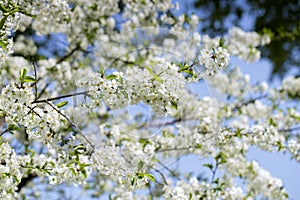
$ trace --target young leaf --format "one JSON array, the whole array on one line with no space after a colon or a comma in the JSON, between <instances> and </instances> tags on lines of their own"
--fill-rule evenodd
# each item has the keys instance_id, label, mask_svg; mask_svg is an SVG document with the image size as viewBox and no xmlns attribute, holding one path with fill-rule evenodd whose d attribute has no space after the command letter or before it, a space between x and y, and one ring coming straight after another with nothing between
<instances>
[{"instance_id":1,"label":"young leaf","mask_svg":"<svg viewBox=\"0 0 300 200\"><path fill-rule=\"evenodd\" d=\"M138 164L138 171L140 171L144 165L144 162L142 161L141 160Z\"/></svg>"},{"instance_id":2,"label":"young leaf","mask_svg":"<svg viewBox=\"0 0 300 200\"><path fill-rule=\"evenodd\" d=\"M24 79L27 74L27 69L25 68L23 68L20 72L19 80L22 82L24 81Z\"/></svg>"},{"instance_id":3,"label":"young leaf","mask_svg":"<svg viewBox=\"0 0 300 200\"><path fill-rule=\"evenodd\" d=\"M149 179L154 182L156 182L156 181L155 177L151 174L149 173L145 173L144 176L145 176Z\"/></svg>"},{"instance_id":4,"label":"young leaf","mask_svg":"<svg viewBox=\"0 0 300 200\"><path fill-rule=\"evenodd\" d=\"M297 120L300 120L300 116L295 115L291 115L291 117Z\"/></svg>"},{"instance_id":5,"label":"young leaf","mask_svg":"<svg viewBox=\"0 0 300 200\"><path fill-rule=\"evenodd\" d=\"M24 78L24 82L36 82L36 81L33 77L29 76L25 76Z\"/></svg>"},{"instance_id":6,"label":"young leaf","mask_svg":"<svg viewBox=\"0 0 300 200\"><path fill-rule=\"evenodd\" d=\"M5 111L0 109L0 117L4 117L6 113Z\"/></svg>"},{"instance_id":7,"label":"young leaf","mask_svg":"<svg viewBox=\"0 0 300 200\"><path fill-rule=\"evenodd\" d=\"M9 12L8 7L7 9L4 5L0 4L0 9L2 12L3 13L8 13Z\"/></svg>"},{"instance_id":8,"label":"young leaf","mask_svg":"<svg viewBox=\"0 0 300 200\"><path fill-rule=\"evenodd\" d=\"M133 179L132 177L131 184L133 186L135 184L136 180L135 176Z\"/></svg>"},{"instance_id":9,"label":"young leaf","mask_svg":"<svg viewBox=\"0 0 300 200\"><path fill-rule=\"evenodd\" d=\"M151 76L157 81L160 83L163 83L163 80L157 75L148 67L146 67L146 69Z\"/></svg>"},{"instance_id":10,"label":"young leaf","mask_svg":"<svg viewBox=\"0 0 300 200\"><path fill-rule=\"evenodd\" d=\"M10 131L15 130L19 130L19 127L13 124L9 124L7 130Z\"/></svg>"},{"instance_id":11,"label":"young leaf","mask_svg":"<svg viewBox=\"0 0 300 200\"><path fill-rule=\"evenodd\" d=\"M177 111L178 105L176 101L171 101L171 104Z\"/></svg>"},{"instance_id":12,"label":"young leaf","mask_svg":"<svg viewBox=\"0 0 300 200\"><path fill-rule=\"evenodd\" d=\"M213 170L213 165L211 164L203 164L203 166L207 167L211 170Z\"/></svg>"},{"instance_id":13,"label":"young leaf","mask_svg":"<svg viewBox=\"0 0 300 200\"><path fill-rule=\"evenodd\" d=\"M276 127L277 126L272 117L271 119L270 117L269 121L269 125L272 126Z\"/></svg>"},{"instance_id":14,"label":"young leaf","mask_svg":"<svg viewBox=\"0 0 300 200\"><path fill-rule=\"evenodd\" d=\"M3 17L0 22L0 31L2 29L4 25L6 20L8 17L8 15L7 15Z\"/></svg>"},{"instance_id":15,"label":"young leaf","mask_svg":"<svg viewBox=\"0 0 300 200\"><path fill-rule=\"evenodd\" d=\"M1 45L2 49L6 49L7 45L7 42L1 40L0 43L0 47Z\"/></svg>"},{"instance_id":16,"label":"young leaf","mask_svg":"<svg viewBox=\"0 0 300 200\"><path fill-rule=\"evenodd\" d=\"M71 167L69 168L73 175L76 176L76 171L72 168Z\"/></svg>"},{"instance_id":17,"label":"young leaf","mask_svg":"<svg viewBox=\"0 0 300 200\"><path fill-rule=\"evenodd\" d=\"M64 101L60 102L57 104L55 105L59 108L60 108L68 104L68 101Z\"/></svg>"},{"instance_id":18,"label":"young leaf","mask_svg":"<svg viewBox=\"0 0 300 200\"><path fill-rule=\"evenodd\" d=\"M108 81L109 80L115 79L119 76L112 74L105 77Z\"/></svg>"},{"instance_id":19,"label":"young leaf","mask_svg":"<svg viewBox=\"0 0 300 200\"><path fill-rule=\"evenodd\" d=\"M224 39L222 38L220 38L219 43L219 47L224 47Z\"/></svg>"}]
</instances>

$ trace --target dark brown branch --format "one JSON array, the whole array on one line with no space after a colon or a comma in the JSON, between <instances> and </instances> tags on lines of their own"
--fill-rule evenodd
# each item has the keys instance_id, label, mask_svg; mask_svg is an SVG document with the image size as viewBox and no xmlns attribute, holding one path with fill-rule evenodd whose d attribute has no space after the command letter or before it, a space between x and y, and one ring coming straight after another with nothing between
<instances>
[{"instance_id":1,"label":"dark brown branch","mask_svg":"<svg viewBox=\"0 0 300 200\"><path fill-rule=\"evenodd\" d=\"M58 64L59 64L67 59L73 55L76 51L80 49L80 46L77 46L77 47L73 49L67 54L61 58L55 63Z\"/></svg>"},{"instance_id":2,"label":"dark brown branch","mask_svg":"<svg viewBox=\"0 0 300 200\"><path fill-rule=\"evenodd\" d=\"M83 91L85 92L81 92L70 94L64 95L50 98L38 100L33 101L32 103L47 103L47 102L61 99L75 96L82 95L87 95L88 93L88 91Z\"/></svg>"},{"instance_id":3,"label":"dark brown branch","mask_svg":"<svg viewBox=\"0 0 300 200\"><path fill-rule=\"evenodd\" d=\"M18 188L16 192L20 192L22 188L26 186L26 184L32 180L36 177L38 176L35 174L30 173L27 177L22 178L20 182L17 187Z\"/></svg>"}]
</instances>

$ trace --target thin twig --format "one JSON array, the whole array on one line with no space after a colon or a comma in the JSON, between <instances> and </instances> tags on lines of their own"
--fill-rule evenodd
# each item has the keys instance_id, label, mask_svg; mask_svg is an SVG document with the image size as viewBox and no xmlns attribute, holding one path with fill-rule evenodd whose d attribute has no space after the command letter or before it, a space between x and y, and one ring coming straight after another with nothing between
<instances>
[{"instance_id":1,"label":"thin twig","mask_svg":"<svg viewBox=\"0 0 300 200\"><path fill-rule=\"evenodd\" d=\"M35 94L35 100L39 99L38 98L38 96L37 91L38 93L37 88L37 70L36 69L37 67L33 57L32 58L32 62L34 69L34 77L36 81L34 82Z\"/></svg>"},{"instance_id":2,"label":"thin twig","mask_svg":"<svg viewBox=\"0 0 300 200\"><path fill-rule=\"evenodd\" d=\"M218 167L219 163L217 162L214 169L212 171L213 175L212 173L211 183L211 185L214 181Z\"/></svg>"},{"instance_id":3,"label":"thin twig","mask_svg":"<svg viewBox=\"0 0 300 200\"><path fill-rule=\"evenodd\" d=\"M158 162L161 166L172 174L176 179L180 181L182 179L177 175L179 174L177 174L172 170L169 168L167 167L169 166L164 165L162 162L158 161ZM180 158L180 157L176 160L177 162Z\"/></svg>"},{"instance_id":4,"label":"thin twig","mask_svg":"<svg viewBox=\"0 0 300 200\"><path fill-rule=\"evenodd\" d=\"M78 50L80 49L80 46L77 46L77 47L73 49L67 54L61 58L55 63L58 64L59 64L67 59L71 56Z\"/></svg>"},{"instance_id":5,"label":"thin twig","mask_svg":"<svg viewBox=\"0 0 300 200\"><path fill-rule=\"evenodd\" d=\"M248 100L244 102L239 105L237 105L232 109L234 110L238 110L242 107L247 105L251 103L253 103L257 100L267 98L268 96L268 94L263 94L265 95L262 95L258 97L251 99Z\"/></svg>"},{"instance_id":6,"label":"thin twig","mask_svg":"<svg viewBox=\"0 0 300 200\"><path fill-rule=\"evenodd\" d=\"M52 101L61 99L75 96L82 95L87 95L88 93L88 91L83 91L85 92L81 92L70 94L64 95L50 98L38 100L33 101L32 103L46 103Z\"/></svg>"},{"instance_id":7,"label":"thin twig","mask_svg":"<svg viewBox=\"0 0 300 200\"><path fill-rule=\"evenodd\" d=\"M48 101L45 102L49 105L61 115L74 127L77 129L80 134L92 148L92 151L90 152L91 154L94 150L94 146L88 139L77 125L72 121L64 114L58 109Z\"/></svg>"},{"instance_id":8,"label":"thin twig","mask_svg":"<svg viewBox=\"0 0 300 200\"><path fill-rule=\"evenodd\" d=\"M190 146L187 146L189 147L185 147L177 148L178 147L173 148L159 149L154 152L161 152L172 151L185 150L189 150L189 149L194 147Z\"/></svg>"},{"instance_id":9,"label":"thin twig","mask_svg":"<svg viewBox=\"0 0 300 200\"><path fill-rule=\"evenodd\" d=\"M300 130L300 126L295 126L297 127L294 127L286 129L280 129L277 131L282 132L289 132L293 131Z\"/></svg>"},{"instance_id":10,"label":"thin twig","mask_svg":"<svg viewBox=\"0 0 300 200\"><path fill-rule=\"evenodd\" d=\"M158 127L172 125L176 123L181 121L181 118L176 118L178 119L175 119L171 121L160 124L144 124L137 127L137 129L147 128L151 127L155 127L153 126Z\"/></svg>"},{"instance_id":11,"label":"thin twig","mask_svg":"<svg viewBox=\"0 0 300 200\"><path fill-rule=\"evenodd\" d=\"M152 169L161 175L159 176L161 176L164 183L166 186L168 184L164 175L160 170L154 168Z\"/></svg>"},{"instance_id":12,"label":"thin twig","mask_svg":"<svg viewBox=\"0 0 300 200\"><path fill-rule=\"evenodd\" d=\"M41 98L41 97L45 92L47 88L50 84L51 83L46 83L46 84L41 91L38 96L37 99L34 100L36 100Z\"/></svg>"}]
</instances>

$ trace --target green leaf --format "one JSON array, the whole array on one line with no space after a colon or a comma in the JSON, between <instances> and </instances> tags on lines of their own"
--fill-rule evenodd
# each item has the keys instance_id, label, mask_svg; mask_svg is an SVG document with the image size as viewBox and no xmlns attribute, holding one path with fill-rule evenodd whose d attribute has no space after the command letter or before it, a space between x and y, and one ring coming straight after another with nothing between
<instances>
[{"instance_id":1,"label":"green leaf","mask_svg":"<svg viewBox=\"0 0 300 200\"><path fill-rule=\"evenodd\" d=\"M241 139L242 137L241 131L244 130L239 128L236 130L236 132L235 136Z\"/></svg>"},{"instance_id":2,"label":"green leaf","mask_svg":"<svg viewBox=\"0 0 300 200\"><path fill-rule=\"evenodd\" d=\"M189 198L187 199L191 200L193 196L192 193L189 193Z\"/></svg>"},{"instance_id":3,"label":"green leaf","mask_svg":"<svg viewBox=\"0 0 300 200\"><path fill-rule=\"evenodd\" d=\"M292 115L290 116L295 119L300 121L300 116Z\"/></svg>"},{"instance_id":4,"label":"green leaf","mask_svg":"<svg viewBox=\"0 0 300 200\"><path fill-rule=\"evenodd\" d=\"M215 158L216 161L220 164L226 163L227 156L222 152L220 152Z\"/></svg>"},{"instance_id":5,"label":"green leaf","mask_svg":"<svg viewBox=\"0 0 300 200\"><path fill-rule=\"evenodd\" d=\"M148 67L145 67L148 72L154 79L160 83L163 83L163 80L156 74Z\"/></svg>"},{"instance_id":6,"label":"green leaf","mask_svg":"<svg viewBox=\"0 0 300 200\"><path fill-rule=\"evenodd\" d=\"M219 47L224 47L224 39L222 38L220 38L219 43Z\"/></svg>"},{"instance_id":7,"label":"green leaf","mask_svg":"<svg viewBox=\"0 0 300 200\"><path fill-rule=\"evenodd\" d=\"M175 136L175 135L167 131L163 130L162 133L163 137L165 137L174 138Z\"/></svg>"},{"instance_id":8,"label":"green leaf","mask_svg":"<svg viewBox=\"0 0 300 200\"><path fill-rule=\"evenodd\" d=\"M6 20L8 17L8 15L7 15L3 17L0 22L0 30L2 30Z\"/></svg>"},{"instance_id":9,"label":"green leaf","mask_svg":"<svg viewBox=\"0 0 300 200\"><path fill-rule=\"evenodd\" d=\"M24 78L24 82L36 82L36 79L30 76L25 76Z\"/></svg>"},{"instance_id":10,"label":"green leaf","mask_svg":"<svg viewBox=\"0 0 300 200\"><path fill-rule=\"evenodd\" d=\"M211 164L203 164L203 166L207 167L211 170L213 170L213 165Z\"/></svg>"},{"instance_id":11,"label":"green leaf","mask_svg":"<svg viewBox=\"0 0 300 200\"><path fill-rule=\"evenodd\" d=\"M144 176L151 180L151 181L156 182L156 180L154 176L152 174L148 173L144 173Z\"/></svg>"},{"instance_id":12,"label":"green leaf","mask_svg":"<svg viewBox=\"0 0 300 200\"><path fill-rule=\"evenodd\" d=\"M76 172L73 168L69 168L73 175L76 176Z\"/></svg>"},{"instance_id":13,"label":"green leaf","mask_svg":"<svg viewBox=\"0 0 300 200\"><path fill-rule=\"evenodd\" d=\"M19 75L20 73L19 79L22 83L23 82L25 77L27 74L27 69L26 68L22 68L24 69L20 70Z\"/></svg>"},{"instance_id":14,"label":"green leaf","mask_svg":"<svg viewBox=\"0 0 300 200\"><path fill-rule=\"evenodd\" d=\"M8 7L7 9L4 5L0 4L0 9L2 12L3 13L8 13L9 12Z\"/></svg>"},{"instance_id":15,"label":"green leaf","mask_svg":"<svg viewBox=\"0 0 300 200\"><path fill-rule=\"evenodd\" d=\"M125 91L121 90L121 92L124 96L124 97L128 99L128 95Z\"/></svg>"},{"instance_id":16,"label":"green leaf","mask_svg":"<svg viewBox=\"0 0 300 200\"><path fill-rule=\"evenodd\" d=\"M109 75L105 77L107 80L110 80L118 78L118 76L113 74Z\"/></svg>"},{"instance_id":17,"label":"green leaf","mask_svg":"<svg viewBox=\"0 0 300 200\"><path fill-rule=\"evenodd\" d=\"M179 72L181 72L185 70L187 70L191 68L190 66L186 64L181 64L180 62L179 67L180 68Z\"/></svg>"},{"instance_id":18,"label":"green leaf","mask_svg":"<svg viewBox=\"0 0 300 200\"><path fill-rule=\"evenodd\" d=\"M64 101L60 102L57 104L55 105L59 108L60 108L68 104L68 101Z\"/></svg>"},{"instance_id":19,"label":"green leaf","mask_svg":"<svg viewBox=\"0 0 300 200\"><path fill-rule=\"evenodd\" d=\"M4 117L6 114L6 112L5 111L0 109L0 117Z\"/></svg>"},{"instance_id":20,"label":"green leaf","mask_svg":"<svg viewBox=\"0 0 300 200\"><path fill-rule=\"evenodd\" d=\"M19 130L19 127L18 126L13 124L9 124L7 129L8 131Z\"/></svg>"},{"instance_id":21,"label":"green leaf","mask_svg":"<svg viewBox=\"0 0 300 200\"><path fill-rule=\"evenodd\" d=\"M183 72L191 76L193 76L193 70L191 69L188 69L180 71Z\"/></svg>"},{"instance_id":22,"label":"green leaf","mask_svg":"<svg viewBox=\"0 0 300 200\"><path fill-rule=\"evenodd\" d=\"M218 178L214 180L213 183L217 184L218 186L220 179Z\"/></svg>"},{"instance_id":23,"label":"green leaf","mask_svg":"<svg viewBox=\"0 0 300 200\"><path fill-rule=\"evenodd\" d=\"M171 104L177 111L178 105L176 101L171 101Z\"/></svg>"},{"instance_id":24,"label":"green leaf","mask_svg":"<svg viewBox=\"0 0 300 200\"><path fill-rule=\"evenodd\" d=\"M74 149L75 151L80 150L85 150L85 148L83 144L79 144L81 145L77 145Z\"/></svg>"},{"instance_id":25,"label":"green leaf","mask_svg":"<svg viewBox=\"0 0 300 200\"><path fill-rule=\"evenodd\" d=\"M44 169L45 169L48 163L48 161L46 161L41 168Z\"/></svg>"},{"instance_id":26,"label":"green leaf","mask_svg":"<svg viewBox=\"0 0 300 200\"><path fill-rule=\"evenodd\" d=\"M284 150L285 148L284 144L283 146L281 142L277 141L277 144L276 142L278 149L278 151Z\"/></svg>"},{"instance_id":27,"label":"green leaf","mask_svg":"<svg viewBox=\"0 0 300 200\"><path fill-rule=\"evenodd\" d=\"M1 45L2 49L6 49L7 45L7 42L6 42L2 40L0 42L0 47Z\"/></svg>"},{"instance_id":28,"label":"green leaf","mask_svg":"<svg viewBox=\"0 0 300 200\"><path fill-rule=\"evenodd\" d=\"M136 178L134 177L133 179L132 177L131 184L133 187L136 181Z\"/></svg>"},{"instance_id":29,"label":"green leaf","mask_svg":"<svg viewBox=\"0 0 300 200\"><path fill-rule=\"evenodd\" d=\"M140 171L144 165L144 162L142 161L141 160L138 164L138 171Z\"/></svg>"},{"instance_id":30,"label":"green leaf","mask_svg":"<svg viewBox=\"0 0 300 200\"><path fill-rule=\"evenodd\" d=\"M272 117L271 119L270 117L269 121L269 125L272 126L276 127L277 126Z\"/></svg>"},{"instance_id":31,"label":"green leaf","mask_svg":"<svg viewBox=\"0 0 300 200\"><path fill-rule=\"evenodd\" d=\"M12 175L12 176L16 183L20 183L20 181L17 177L17 175L13 174Z\"/></svg>"},{"instance_id":32,"label":"green leaf","mask_svg":"<svg viewBox=\"0 0 300 200\"><path fill-rule=\"evenodd\" d=\"M138 142L144 146L150 143L149 140L142 138L140 138L139 140L140 141Z\"/></svg>"}]
</instances>

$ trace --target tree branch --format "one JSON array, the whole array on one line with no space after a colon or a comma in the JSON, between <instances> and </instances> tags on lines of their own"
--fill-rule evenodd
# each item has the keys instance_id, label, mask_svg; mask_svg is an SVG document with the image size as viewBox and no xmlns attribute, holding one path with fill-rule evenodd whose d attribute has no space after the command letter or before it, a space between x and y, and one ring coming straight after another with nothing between
<instances>
[{"instance_id":1,"label":"tree branch","mask_svg":"<svg viewBox=\"0 0 300 200\"><path fill-rule=\"evenodd\" d=\"M94 147L95 147L88 139L77 125L72 121L64 114L58 109L54 106L48 101L45 102L49 105L56 111L66 119L71 125L77 129L80 134L89 145L91 146L92 150L92 151L88 153L91 154L94 152Z\"/></svg>"},{"instance_id":2,"label":"tree branch","mask_svg":"<svg viewBox=\"0 0 300 200\"><path fill-rule=\"evenodd\" d=\"M38 98L37 89L37 69L36 71L37 66L36 65L33 56L32 58L32 62L34 70L34 77L36 81L34 82L35 96L35 100L39 99Z\"/></svg>"},{"instance_id":3,"label":"tree branch","mask_svg":"<svg viewBox=\"0 0 300 200\"><path fill-rule=\"evenodd\" d=\"M18 189L17 188L16 192L20 192L23 187L27 185L26 184L32 180L36 177L37 177L37 175L32 173L29 173L27 177L22 178L20 182L17 187Z\"/></svg>"},{"instance_id":4,"label":"tree branch","mask_svg":"<svg viewBox=\"0 0 300 200\"><path fill-rule=\"evenodd\" d=\"M70 94L64 95L50 98L38 100L33 101L32 103L47 103L47 102L61 99L75 96L82 95L88 95L88 91L83 91L85 92L81 92Z\"/></svg>"}]
</instances>

